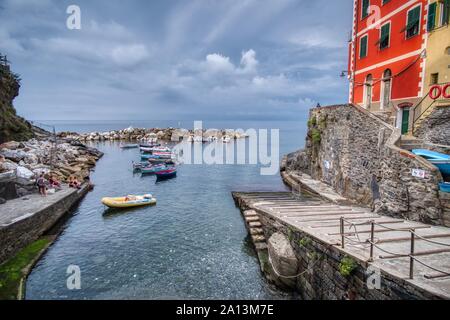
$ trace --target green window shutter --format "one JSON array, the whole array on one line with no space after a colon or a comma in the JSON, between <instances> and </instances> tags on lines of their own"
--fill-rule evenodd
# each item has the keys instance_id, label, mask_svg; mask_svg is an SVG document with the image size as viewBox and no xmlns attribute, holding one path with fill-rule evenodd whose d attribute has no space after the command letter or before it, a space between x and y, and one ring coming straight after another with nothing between
<instances>
[{"instance_id":1,"label":"green window shutter","mask_svg":"<svg viewBox=\"0 0 450 320\"><path fill-rule=\"evenodd\" d=\"M428 31L432 31L435 28L436 24L436 19L437 3L435 2L429 5L428 14L428 18L427 29Z\"/></svg>"},{"instance_id":2,"label":"green window shutter","mask_svg":"<svg viewBox=\"0 0 450 320\"><path fill-rule=\"evenodd\" d=\"M420 33L420 7L416 7L408 12L408 21L406 29L407 35L407 37L411 37Z\"/></svg>"},{"instance_id":3,"label":"green window shutter","mask_svg":"<svg viewBox=\"0 0 450 320\"><path fill-rule=\"evenodd\" d=\"M360 47L360 58L363 58L367 56L367 52L368 38L369 37L365 36L361 38Z\"/></svg>"},{"instance_id":4,"label":"green window shutter","mask_svg":"<svg viewBox=\"0 0 450 320\"><path fill-rule=\"evenodd\" d=\"M390 30L390 24L386 24L381 27L381 35L379 43L381 49L385 48L389 46Z\"/></svg>"},{"instance_id":5,"label":"green window shutter","mask_svg":"<svg viewBox=\"0 0 450 320\"><path fill-rule=\"evenodd\" d=\"M363 0L362 3L362 17L363 19L369 15L369 13L370 1L368 0Z\"/></svg>"},{"instance_id":6,"label":"green window shutter","mask_svg":"<svg viewBox=\"0 0 450 320\"><path fill-rule=\"evenodd\" d=\"M444 9L442 15L443 13L443 23L445 24L449 24L450 22L450 0L445 0L444 3Z\"/></svg>"}]
</instances>

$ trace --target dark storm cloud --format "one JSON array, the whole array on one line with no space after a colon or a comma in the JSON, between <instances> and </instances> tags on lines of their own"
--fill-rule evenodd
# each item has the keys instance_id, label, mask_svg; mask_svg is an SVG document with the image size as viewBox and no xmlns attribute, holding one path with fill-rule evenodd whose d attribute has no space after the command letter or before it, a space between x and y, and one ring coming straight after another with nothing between
<instances>
[{"instance_id":1,"label":"dark storm cloud","mask_svg":"<svg viewBox=\"0 0 450 320\"><path fill-rule=\"evenodd\" d=\"M15 103L20 114L32 119L164 119L259 118L287 118L300 117L307 109L319 101L323 104L346 102L347 82L338 76L346 67L347 39L351 24L351 1L343 0L330 1L282 0L235 0L123 1L0 0L0 52L7 54L14 70L22 75L23 81L21 94ZM81 8L82 30L66 29L66 7L75 3Z\"/></svg>"}]
</instances>

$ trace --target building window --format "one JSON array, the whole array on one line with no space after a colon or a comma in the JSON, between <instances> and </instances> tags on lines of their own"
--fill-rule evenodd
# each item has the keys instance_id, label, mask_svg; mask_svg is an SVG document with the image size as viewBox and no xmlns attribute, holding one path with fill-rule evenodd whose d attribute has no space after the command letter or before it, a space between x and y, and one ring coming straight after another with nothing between
<instances>
[{"instance_id":1,"label":"building window","mask_svg":"<svg viewBox=\"0 0 450 320\"><path fill-rule=\"evenodd\" d=\"M368 49L367 51L368 43L368 35L366 35L360 38L360 58L368 57L367 56Z\"/></svg>"},{"instance_id":2,"label":"building window","mask_svg":"<svg viewBox=\"0 0 450 320\"><path fill-rule=\"evenodd\" d=\"M419 34L420 28L420 14L421 10L420 6L417 6L409 11L408 14L407 24L406 29L406 37L409 38Z\"/></svg>"},{"instance_id":3,"label":"building window","mask_svg":"<svg viewBox=\"0 0 450 320\"><path fill-rule=\"evenodd\" d=\"M362 3L362 19L366 18L369 14L370 1L368 0L363 0Z\"/></svg>"},{"instance_id":4,"label":"building window","mask_svg":"<svg viewBox=\"0 0 450 320\"><path fill-rule=\"evenodd\" d=\"M389 0L382 0L382 5L384 5L389 2L391 1Z\"/></svg>"},{"instance_id":5,"label":"building window","mask_svg":"<svg viewBox=\"0 0 450 320\"><path fill-rule=\"evenodd\" d=\"M434 30L436 26L436 20L437 6L437 2L434 2L429 5L428 13L428 17L427 30L430 31Z\"/></svg>"},{"instance_id":6,"label":"building window","mask_svg":"<svg viewBox=\"0 0 450 320\"><path fill-rule=\"evenodd\" d=\"M450 47L447 47L445 51L446 56L447 55L450 55Z\"/></svg>"},{"instance_id":7,"label":"building window","mask_svg":"<svg viewBox=\"0 0 450 320\"><path fill-rule=\"evenodd\" d=\"M450 23L450 0L444 0L442 11L442 25L446 25Z\"/></svg>"},{"instance_id":8,"label":"building window","mask_svg":"<svg viewBox=\"0 0 450 320\"><path fill-rule=\"evenodd\" d=\"M382 108L384 109L388 108L391 100L391 91L392 85L391 87L392 81L392 73L390 69L388 69L384 71L383 75L382 100Z\"/></svg>"},{"instance_id":9,"label":"building window","mask_svg":"<svg viewBox=\"0 0 450 320\"><path fill-rule=\"evenodd\" d=\"M390 41L390 23L387 23L381 27L380 34L379 46L380 50L384 49L389 47Z\"/></svg>"},{"instance_id":10,"label":"building window","mask_svg":"<svg viewBox=\"0 0 450 320\"><path fill-rule=\"evenodd\" d=\"M373 82L373 78L371 74L369 74L368 76L367 74L366 80L364 86L364 92L365 90L364 99L364 106L366 109L370 109L372 102L372 92Z\"/></svg>"},{"instance_id":11,"label":"building window","mask_svg":"<svg viewBox=\"0 0 450 320\"><path fill-rule=\"evenodd\" d=\"M431 85L435 85L439 83L439 73L433 73L432 75L431 73L430 84Z\"/></svg>"}]
</instances>

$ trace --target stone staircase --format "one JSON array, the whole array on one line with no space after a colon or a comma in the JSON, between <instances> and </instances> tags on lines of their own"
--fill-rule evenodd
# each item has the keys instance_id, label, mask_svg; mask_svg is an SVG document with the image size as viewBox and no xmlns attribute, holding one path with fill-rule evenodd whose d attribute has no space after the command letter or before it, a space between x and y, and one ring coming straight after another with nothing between
<instances>
[{"instance_id":1,"label":"stone staircase","mask_svg":"<svg viewBox=\"0 0 450 320\"><path fill-rule=\"evenodd\" d=\"M258 251L267 249L267 245L266 241L260 220L258 214L253 210L248 210L243 213L245 221L254 245L256 250Z\"/></svg>"},{"instance_id":2,"label":"stone staircase","mask_svg":"<svg viewBox=\"0 0 450 320\"><path fill-rule=\"evenodd\" d=\"M424 148L424 142L423 140L410 135L405 135L401 137L401 139L399 147L406 150L410 151L414 149L420 149Z\"/></svg>"},{"instance_id":3,"label":"stone staircase","mask_svg":"<svg viewBox=\"0 0 450 320\"><path fill-rule=\"evenodd\" d=\"M413 131L416 132L422 125L424 120L428 118L433 112L435 109L435 107L434 106L430 106L414 123L414 127Z\"/></svg>"}]
</instances>

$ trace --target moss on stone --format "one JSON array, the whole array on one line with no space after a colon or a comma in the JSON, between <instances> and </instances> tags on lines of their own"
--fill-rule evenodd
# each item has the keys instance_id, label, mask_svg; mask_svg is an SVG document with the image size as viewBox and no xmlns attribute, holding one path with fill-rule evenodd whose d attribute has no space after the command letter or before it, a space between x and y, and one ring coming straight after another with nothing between
<instances>
[{"instance_id":1,"label":"moss on stone","mask_svg":"<svg viewBox=\"0 0 450 320\"><path fill-rule=\"evenodd\" d=\"M315 145L316 145L320 144L321 140L321 132L317 129L312 129L311 134L312 140Z\"/></svg>"},{"instance_id":2,"label":"moss on stone","mask_svg":"<svg viewBox=\"0 0 450 320\"><path fill-rule=\"evenodd\" d=\"M26 247L20 251L12 258L8 261L0 266L0 300L14 300L18 298L22 278L27 277L26 270L41 253L52 241L48 238L41 238Z\"/></svg>"},{"instance_id":3,"label":"moss on stone","mask_svg":"<svg viewBox=\"0 0 450 320\"><path fill-rule=\"evenodd\" d=\"M347 277L351 275L353 271L357 268L357 264L354 259L350 258L352 257L345 256L341 261L339 265L339 271L342 276Z\"/></svg>"}]
</instances>

